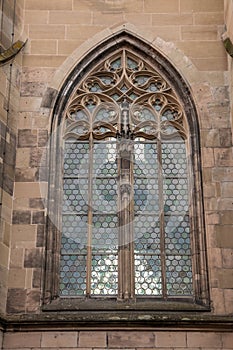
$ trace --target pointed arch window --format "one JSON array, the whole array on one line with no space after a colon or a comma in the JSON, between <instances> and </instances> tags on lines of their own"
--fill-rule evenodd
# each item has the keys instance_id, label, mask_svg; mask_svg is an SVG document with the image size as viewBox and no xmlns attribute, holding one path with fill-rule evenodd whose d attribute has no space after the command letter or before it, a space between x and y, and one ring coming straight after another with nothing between
<instances>
[{"instance_id":1,"label":"pointed arch window","mask_svg":"<svg viewBox=\"0 0 233 350\"><path fill-rule=\"evenodd\" d=\"M157 300L166 301L177 299L205 303L207 293L204 260L200 261L200 252L204 253L204 240L200 228L200 191L195 191L200 180L194 155L192 134L185 109L185 105L167 77L148 61L127 47L122 47L99 61L76 85L69 97L64 110L58 144L62 141L61 164L57 162L61 168L58 184L62 190L51 208L57 208L56 229L52 229L55 239L51 244L55 271L52 288L48 278L45 287L50 285L50 296L62 299L88 300L99 299L121 301ZM51 258L48 253L47 257L48 265Z\"/></svg>"},{"instance_id":2,"label":"pointed arch window","mask_svg":"<svg viewBox=\"0 0 233 350\"><path fill-rule=\"evenodd\" d=\"M166 298L170 296L193 296L192 246L190 234L191 224L189 209L188 144L184 113L173 91L166 81L149 66L126 50L122 50L98 66L79 86L70 102L67 112L64 134L64 166L63 189L60 288L60 296L116 296L121 299L147 295Z\"/></svg>"}]
</instances>

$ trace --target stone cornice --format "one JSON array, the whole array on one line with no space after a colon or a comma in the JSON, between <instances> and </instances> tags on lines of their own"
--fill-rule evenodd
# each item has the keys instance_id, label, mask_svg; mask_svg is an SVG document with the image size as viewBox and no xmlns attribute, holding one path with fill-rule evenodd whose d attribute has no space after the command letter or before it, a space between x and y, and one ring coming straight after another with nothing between
<instances>
[{"instance_id":1,"label":"stone cornice","mask_svg":"<svg viewBox=\"0 0 233 350\"><path fill-rule=\"evenodd\" d=\"M153 330L184 331L232 332L233 328L233 316L215 316L202 313L170 313L158 312L154 313L150 312L137 313L121 312L116 313L106 312L95 312L90 313L80 312L60 313L45 313L37 315L11 315L0 317L0 326L2 330L7 332L32 331L55 331L104 330Z\"/></svg>"}]
</instances>

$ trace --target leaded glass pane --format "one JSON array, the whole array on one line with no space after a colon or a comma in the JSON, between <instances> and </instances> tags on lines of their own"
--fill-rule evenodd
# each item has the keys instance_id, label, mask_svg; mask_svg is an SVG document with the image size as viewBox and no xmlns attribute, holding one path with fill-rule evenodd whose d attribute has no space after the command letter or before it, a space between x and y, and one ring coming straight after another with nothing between
<instances>
[{"instance_id":1,"label":"leaded glass pane","mask_svg":"<svg viewBox=\"0 0 233 350\"><path fill-rule=\"evenodd\" d=\"M135 291L136 295L141 296L150 296L150 295L154 296L161 295L162 293L161 269L160 257L156 255L145 254L145 255L141 254L139 255L135 255Z\"/></svg>"},{"instance_id":2,"label":"leaded glass pane","mask_svg":"<svg viewBox=\"0 0 233 350\"><path fill-rule=\"evenodd\" d=\"M86 292L86 255L83 254L77 255L68 254L70 255L62 255L60 263L60 290L61 296L84 296Z\"/></svg>"},{"instance_id":3,"label":"leaded glass pane","mask_svg":"<svg viewBox=\"0 0 233 350\"><path fill-rule=\"evenodd\" d=\"M118 287L118 261L117 254L93 254L92 259L92 269L91 286L93 295L116 295Z\"/></svg>"}]
</instances>

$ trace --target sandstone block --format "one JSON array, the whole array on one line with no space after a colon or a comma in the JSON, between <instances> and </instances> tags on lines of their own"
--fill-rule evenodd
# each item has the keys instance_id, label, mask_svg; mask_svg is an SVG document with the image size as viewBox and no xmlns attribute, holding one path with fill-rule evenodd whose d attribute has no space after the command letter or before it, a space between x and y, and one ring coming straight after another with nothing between
<instances>
[{"instance_id":1,"label":"sandstone block","mask_svg":"<svg viewBox=\"0 0 233 350\"><path fill-rule=\"evenodd\" d=\"M186 347L186 332L156 332L156 349L157 347L157 346L162 348L173 347Z\"/></svg>"},{"instance_id":2,"label":"sandstone block","mask_svg":"<svg viewBox=\"0 0 233 350\"><path fill-rule=\"evenodd\" d=\"M233 278L232 269L222 269L218 271L219 287L223 288L224 289L228 289L233 288Z\"/></svg>"},{"instance_id":3,"label":"sandstone block","mask_svg":"<svg viewBox=\"0 0 233 350\"><path fill-rule=\"evenodd\" d=\"M48 22L49 11L45 11L41 10L40 11L36 10L26 10L24 20L25 24L47 24Z\"/></svg>"},{"instance_id":4,"label":"sandstone block","mask_svg":"<svg viewBox=\"0 0 233 350\"><path fill-rule=\"evenodd\" d=\"M224 6L224 4L222 0L204 0L206 1L198 0L188 0L190 1L185 0L181 0L180 5L181 12L223 12Z\"/></svg>"},{"instance_id":5,"label":"sandstone block","mask_svg":"<svg viewBox=\"0 0 233 350\"><path fill-rule=\"evenodd\" d=\"M79 9L79 11L50 11L49 14L49 23L52 24L91 24L92 18L91 12L89 11L82 11L82 13Z\"/></svg>"},{"instance_id":6,"label":"sandstone block","mask_svg":"<svg viewBox=\"0 0 233 350\"><path fill-rule=\"evenodd\" d=\"M66 58L66 56L62 55L58 56L52 55L25 55L24 60L25 67L26 66L30 68L37 67L42 67L50 69L50 68L54 67L54 68L58 67L63 63ZM41 100L37 109L34 110L40 111L39 110L39 106L40 108Z\"/></svg>"},{"instance_id":7,"label":"sandstone block","mask_svg":"<svg viewBox=\"0 0 233 350\"><path fill-rule=\"evenodd\" d=\"M194 24L199 25L222 25L224 21L224 17L223 12L201 12L199 13L195 13L194 16Z\"/></svg>"},{"instance_id":8,"label":"sandstone block","mask_svg":"<svg viewBox=\"0 0 233 350\"><path fill-rule=\"evenodd\" d=\"M126 332L122 331L120 332L108 332L108 341L109 347L116 348L129 347L127 348L136 347L142 347L147 348L154 347L155 345L155 334L152 332Z\"/></svg>"},{"instance_id":9,"label":"sandstone block","mask_svg":"<svg viewBox=\"0 0 233 350\"><path fill-rule=\"evenodd\" d=\"M12 220L13 224L22 224L22 225L26 224L30 224L31 222L31 211L26 210L20 211L22 210L14 210L13 213L13 218Z\"/></svg>"},{"instance_id":10,"label":"sandstone block","mask_svg":"<svg viewBox=\"0 0 233 350\"><path fill-rule=\"evenodd\" d=\"M164 1L162 0L147 0L144 5L144 10L145 12L154 13L171 13L176 12L174 13L179 13L179 1L177 0Z\"/></svg>"},{"instance_id":11,"label":"sandstone block","mask_svg":"<svg viewBox=\"0 0 233 350\"><path fill-rule=\"evenodd\" d=\"M27 268L37 268L41 267L42 261L42 256L41 251L39 248L35 248L33 249L26 249L25 252L24 267Z\"/></svg>"},{"instance_id":12,"label":"sandstone block","mask_svg":"<svg viewBox=\"0 0 233 350\"><path fill-rule=\"evenodd\" d=\"M209 26L207 25L203 26L199 26L195 25L197 26L182 26L181 29L181 36L182 40L197 40L201 41L206 40L206 41L211 40L217 40L217 26Z\"/></svg>"},{"instance_id":13,"label":"sandstone block","mask_svg":"<svg viewBox=\"0 0 233 350\"><path fill-rule=\"evenodd\" d=\"M7 308L7 312L10 313L20 313L25 312L26 290L17 288L13 288L8 290ZM16 333L14 335L13 333L13 338L7 336L4 340L5 348L13 348L19 349L20 345L22 347L28 346L30 343L32 347L36 345L39 346L40 343L33 333L33 335L26 333L29 335L28 337L23 333L20 334Z\"/></svg>"},{"instance_id":14,"label":"sandstone block","mask_svg":"<svg viewBox=\"0 0 233 350\"><path fill-rule=\"evenodd\" d=\"M11 268L10 272L9 270L8 284L9 288L20 288L24 289L25 287L26 270L24 269L15 268Z\"/></svg>"},{"instance_id":15,"label":"sandstone block","mask_svg":"<svg viewBox=\"0 0 233 350\"><path fill-rule=\"evenodd\" d=\"M77 347L77 339L78 333L76 332L43 332L42 335L41 346L45 348L54 348L58 349L62 347L75 348Z\"/></svg>"},{"instance_id":16,"label":"sandstone block","mask_svg":"<svg viewBox=\"0 0 233 350\"><path fill-rule=\"evenodd\" d=\"M224 225L220 225L215 227L216 239L217 246L223 248L233 248L233 225L228 225L222 226Z\"/></svg>"},{"instance_id":17,"label":"sandstone block","mask_svg":"<svg viewBox=\"0 0 233 350\"><path fill-rule=\"evenodd\" d=\"M43 0L26 0L25 3L25 9L30 10L72 10L72 0L49 0L51 1Z\"/></svg>"},{"instance_id":18,"label":"sandstone block","mask_svg":"<svg viewBox=\"0 0 233 350\"><path fill-rule=\"evenodd\" d=\"M187 332L187 342L188 348L191 347L198 347L214 349L220 349L221 347L221 334L219 333L205 333L197 332L193 333L191 332Z\"/></svg>"},{"instance_id":19,"label":"sandstone block","mask_svg":"<svg viewBox=\"0 0 233 350\"><path fill-rule=\"evenodd\" d=\"M82 331L79 334L79 347L86 347L105 348L106 346L106 332L101 332L103 331L98 332L94 332Z\"/></svg>"}]
</instances>

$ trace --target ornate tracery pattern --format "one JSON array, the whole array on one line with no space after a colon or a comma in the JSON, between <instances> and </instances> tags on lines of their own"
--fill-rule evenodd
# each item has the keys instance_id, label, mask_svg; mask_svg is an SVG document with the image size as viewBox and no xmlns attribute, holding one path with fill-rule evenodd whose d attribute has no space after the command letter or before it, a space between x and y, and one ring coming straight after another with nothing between
<instances>
[{"instance_id":1,"label":"ornate tracery pattern","mask_svg":"<svg viewBox=\"0 0 233 350\"><path fill-rule=\"evenodd\" d=\"M190 207L187 150L187 133L184 113L175 93L163 77L148 64L124 48L111 56L96 67L79 85L71 98L67 109L64 130L64 155L63 200L60 285L60 296L117 296L119 300L143 296L151 296L165 299L176 296L193 296L192 276Z\"/></svg>"}]
</instances>

